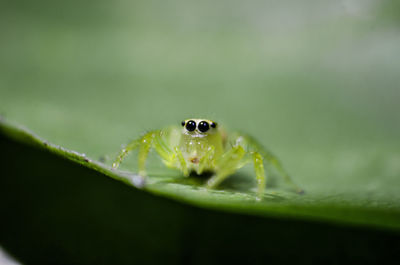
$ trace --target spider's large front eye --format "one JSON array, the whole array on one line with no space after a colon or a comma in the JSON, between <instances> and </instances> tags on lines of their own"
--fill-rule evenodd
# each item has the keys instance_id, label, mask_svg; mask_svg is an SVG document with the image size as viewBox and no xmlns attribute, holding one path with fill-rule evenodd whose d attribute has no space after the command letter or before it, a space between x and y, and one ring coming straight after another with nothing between
<instances>
[{"instance_id":1,"label":"spider's large front eye","mask_svg":"<svg viewBox=\"0 0 400 265\"><path fill-rule=\"evenodd\" d=\"M198 130L202 132L205 132L209 130L209 124L205 121L201 121L198 125Z\"/></svg>"},{"instance_id":2,"label":"spider's large front eye","mask_svg":"<svg viewBox=\"0 0 400 265\"><path fill-rule=\"evenodd\" d=\"M186 125L186 129L189 131L194 131L196 128L196 123L192 120L191 120L187 122Z\"/></svg>"}]
</instances>

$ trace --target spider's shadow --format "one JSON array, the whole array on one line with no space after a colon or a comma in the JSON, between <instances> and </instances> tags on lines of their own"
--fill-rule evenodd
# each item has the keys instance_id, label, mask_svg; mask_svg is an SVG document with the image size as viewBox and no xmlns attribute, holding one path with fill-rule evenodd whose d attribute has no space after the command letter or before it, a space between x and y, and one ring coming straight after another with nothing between
<instances>
[{"instance_id":1,"label":"spider's shadow","mask_svg":"<svg viewBox=\"0 0 400 265\"><path fill-rule=\"evenodd\" d=\"M231 175L220 184L217 188L217 190L222 190L239 192L246 193L254 193L257 187L256 180L252 175L247 174L244 172L236 172L235 174ZM178 178L168 181L174 183L186 185L191 185L199 187L203 187L206 183L212 176L215 173L211 172L204 172L203 174L199 175L193 172L188 177L182 178ZM276 178L270 178L266 188L271 188L276 187ZM282 201L283 197L276 195L269 194L268 197L273 197Z\"/></svg>"}]
</instances>

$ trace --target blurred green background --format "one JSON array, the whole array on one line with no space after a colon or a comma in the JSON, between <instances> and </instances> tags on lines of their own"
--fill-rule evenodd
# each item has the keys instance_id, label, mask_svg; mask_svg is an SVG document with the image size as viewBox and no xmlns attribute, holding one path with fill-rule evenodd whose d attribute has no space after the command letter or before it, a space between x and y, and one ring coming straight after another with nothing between
<instances>
[{"instance_id":1,"label":"blurred green background","mask_svg":"<svg viewBox=\"0 0 400 265\"><path fill-rule=\"evenodd\" d=\"M330 204L382 209L398 217L400 210L400 116L400 28L399 1L357 0L323 1L47 1L2 1L0 12L0 114L9 120L23 124L50 142L84 153L95 160L105 155L112 158L123 144L148 130L179 123L183 118L202 117L213 119L230 128L248 132L279 156L292 176L308 193L301 199L307 204ZM159 172L163 166L151 162L150 171ZM390 226L399 227L400 221L396 224L392 219Z\"/></svg>"}]
</instances>

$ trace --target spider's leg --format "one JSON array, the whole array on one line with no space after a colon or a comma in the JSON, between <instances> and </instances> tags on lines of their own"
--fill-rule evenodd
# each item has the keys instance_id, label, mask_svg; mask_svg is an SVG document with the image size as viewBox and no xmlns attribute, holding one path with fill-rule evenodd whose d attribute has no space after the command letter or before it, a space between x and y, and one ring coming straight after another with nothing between
<instances>
[{"instance_id":1,"label":"spider's leg","mask_svg":"<svg viewBox=\"0 0 400 265\"><path fill-rule=\"evenodd\" d=\"M286 183L293 188L296 192L301 194L302 193L304 192L298 185L293 182L290 176L283 167L281 163L278 158L269 152L263 152L263 156L266 161L270 164L275 167L275 168L283 178Z\"/></svg>"},{"instance_id":2,"label":"spider's leg","mask_svg":"<svg viewBox=\"0 0 400 265\"><path fill-rule=\"evenodd\" d=\"M151 131L143 136L140 140L139 152L138 155L138 166L139 172L138 172L140 176L146 176L146 168L145 170L146 162L147 158L150 150L154 143L154 139L160 134L160 131Z\"/></svg>"},{"instance_id":3,"label":"spider's leg","mask_svg":"<svg viewBox=\"0 0 400 265\"><path fill-rule=\"evenodd\" d=\"M207 166L211 168L213 168L213 162L215 150L215 148L214 146L210 146L210 147L206 152L204 156L202 156L199 162L199 165L197 174L199 174L199 175L203 173Z\"/></svg>"},{"instance_id":4,"label":"spider's leg","mask_svg":"<svg viewBox=\"0 0 400 265\"><path fill-rule=\"evenodd\" d=\"M217 186L227 177L231 174L235 172L239 167L243 165L242 160L246 153L242 146L238 145L233 147L224 154L222 156L216 163L216 174L209 179L206 184L208 188L213 188Z\"/></svg>"},{"instance_id":5,"label":"spider's leg","mask_svg":"<svg viewBox=\"0 0 400 265\"><path fill-rule=\"evenodd\" d=\"M278 158L260 144L253 138L251 137L247 137L247 139L249 146L256 150L262 157L264 160L275 168L283 178L286 183L290 186L298 193L303 193L304 191L298 185L293 182L290 176L286 171L282 165Z\"/></svg>"},{"instance_id":6,"label":"spider's leg","mask_svg":"<svg viewBox=\"0 0 400 265\"><path fill-rule=\"evenodd\" d=\"M263 158L261 154L257 152L247 152L240 146L236 146L223 155L223 157L218 162L218 170L216 174L207 182L207 186L211 188L215 187L231 174L238 169L242 167L246 164L252 161L253 163L256 176L257 184L257 200L261 200L265 190L266 180L266 176L263 163Z\"/></svg>"},{"instance_id":7,"label":"spider's leg","mask_svg":"<svg viewBox=\"0 0 400 265\"><path fill-rule=\"evenodd\" d=\"M279 160L274 157L271 160L267 159L271 164L275 166L275 167L280 173L283 177L285 181L288 185L292 186L295 191L300 194L304 193L304 190L297 185L297 184L293 182L290 176L285 170Z\"/></svg>"},{"instance_id":8,"label":"spider's leg","mask_svg":"<svg viewBox=\"0 0 400 265\"><path fill-rule=\"evenodd\" d=\"M127 145L126 148L122 149L120 153L115 161L112 166L114 168L118 168L123 159L127 156L129 152L137 148L139 148L138 160L139 174L139 175L144 176L146 175L145 165L149 151L153 145L154 139L156 139L160 136L160 131L151 131L142 136L141 138L134 140ZM158 149L159 153L161 153L160 149L159 151Z\"/></svg>"},{"instance_id":9,"label":"spider's leg","mask_svg":"<svg viewBox=\"0 0 400 265\"><path fill-rule=\"evenodd\" d=\"M129 152L137 148L140 144L141 139L136 139L132 141L126 146L126 147L122 149L116 159L112 165L112 168L118 168L123 159L129 154Z\"/></svg>"},{"instance_id":10,"label":"spider's leg","mask_svg":"<svg viewBox=\"0 0 400 265\"><path fill-rule=\"evenodd\" d=\"M189 172L186 161L183 156L181 150L177 147L174 148L175 153L175 157L174 155L173 159L176 158L179 163L180 167L185 177L189 176Z\"/></svg>"},{"instance_id":11,"label":"spider's leg","mask_svg":"<svg viewBox=\"0 0 400 265\"><path fill-rule=\"evenodd\" d=\"M181 164L182 171L187 171L186 166L185 162L182 155L178 149L179 152L176 151L177 149L172 150L165 141L163 135L166 131L161 130L157 130L148 133L142 137L139 150L138 159L139 175L144 176L146 175L145 165L149 151L153 147L158 154L163 160L167 166L172 167L176 167L176 160Z\"/></svg>"},{"instance_id":12,"label":"spider's leg","mask_svg":"<svg viewBox=\"0 0 400 265\"><path fill-rule=\"evenodd\" d=\"M254 167L258 187L257 192L257 200L261 200L263 194L264 194L266 183L266 176L264 168L263 159L263 157L257 152L252 152Z\"/></svg>"},{"instance_id":13,"label":"spider's leg","mask_svg":"<svg viewBox=\"0 0 400 265\"><path fill-rule=\"evenodd\" d=\"M185 176L189 175L187 164L180 149L178 147L174 147L172 150L164 140L162 136L163 131L161 131L155 135L153 143L153 147L163 160L165 165L172 168L177 168L181 170Z\"/></svg>"}]
</instances>

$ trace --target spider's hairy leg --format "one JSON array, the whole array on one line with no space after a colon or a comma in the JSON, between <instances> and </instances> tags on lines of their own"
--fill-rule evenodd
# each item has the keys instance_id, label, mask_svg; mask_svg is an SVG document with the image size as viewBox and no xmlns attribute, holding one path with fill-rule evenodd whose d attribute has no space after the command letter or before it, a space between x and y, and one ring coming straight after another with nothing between
<instances>
[{"instance_id":1,"label":"spider's hairy leg","mask_svg":"<svg viewBox=\"0 0 400 265\"><path fill-rule=\"evenodd\" d=\"M177 159L180 165L180 169L181 169L185 177L187 177L189 176L189 172L186 161L185 160L181 151L178 147L175 147L174 149L175 153L171 158L171 162L173 163L175 159Z\"/></svg>"},{"instance_id":2,"label":"spider's hairy leg","mask_svg":"<svg viewBox=\"0 0 400 265\"><path fill-rule=\"evenodd\" d=\"M241 145L234 147L222 156L222 158L218 161L217 168L218 168L217 172L207 183L207 187L212 188L217 186L227 177L235 171L250 162L253 162L257 183L257 195L256 199L261 200L265 190L266 182L266 176L263 163L263 158L261 154L257 152L246 152Z\"/></svg>"},{"instance_id":3,"label":"spider's hairy leg","mask_svg":"<svg viewBox=\"0 0 400 265\"><path fill-rule=\"evenodd\" d=\"M139 175L144 177L147 175L146 172L145 165L146 167L146 161L150 150L153 145L154 139L155 139L158 134L159 136L160 131L151 131L146 134L140 139L140 143L138 157L138 167L139 171L138 173Z\"/></svg>"},{"instance_id":4,"label":"spider's hairy leg","mask_svg":"<svg viewBox=\"0 0 400 265\"><path fill-rule=\"evenodd\" d=\"M246 153L242 146L238 145L233 147L224 154L222 156L216 163L216 174L208 180L206 184L208 188L214 188L218 186L223 180L238 169L244 163L241 163Z\"/></svg>"},{"instance_id":5,"label":"spider's hairy leg","mask_svg":"<svg viewBox=\"0 0 400 265\"><path fill-rule=\"evenodd\" d=\"M183 172L184 176L189 176L189 172L186 161L180 149L176 146L176 142L171 144L171 137L175 139L178 131L174 128L167 128L167 129L160 131L155 137L153 142L153 146L155 150L163 160L164 164L168 167L172 168L179 169Z\"/></svg>"},{"instance_id":6,"label":"spider's hairy leg","mask_svg":"<svg viewBox=\"0 0 400 265\"><path fill-rule=\"evenodd\" d=\"M266 176L263 163L263 157L257 152L252 152L254 167L258 187L257 192L257 200L261 200L262 197L264 193L266 184Z\"/></svg>"},{"instance_id":7,"label":"spider's hairy leg","mask_svg":"<svg viewBox=\"0 0 400 265\"><path fill-rule=\"evenodd\" d=\"M298 185L293 182L290 176L286 171L277 157L252 138L248 136L247 140L249 141L250 146L253 146L266 162L273 166L279 173L283 178L285 182L295 190L298 194L304 193L304 190L299 187Z\"/></svg>"},{"instance_id":8,"label":"spider's hairy leg","mask_svg":"<svg viewBox=\"0 0 400 265\"><path fill-rule=\"evenodd\" d=\"M285 182L289 185L292 186L295 191L300 194L304 193L304 190L298 186L298 185L293 182L290 176L285 170L280 162L275 156L271 155L272 156L267 156L265 157L267 161L273 165L283 177Z\"/></svg>"},{"instance_id":9,"label":"spider's hairy leg","mask_svg":"<svg viewBox=\"0 0 400 265\"><path fill-rule=\"evenodd\" d=\"M215 148L213 145L209 147L204 156L202 156L199 162L199 166L197 174L199 174L199 175L203 173L207 166L209 167L213 167L214 161Z\"/></svg>"},{"instance_id":10,"label":"spider's hairy leg","mask_svg":"<svg viewBox=\"0 0 400 265\"><path fill-rule=\"evenodd\" d=\"M114 168L118 168L120 164L127 155L132 151L139 148L138 161L139 175L146 176L145 165L148 154L150 150L153 145L154 140L158 138L160 134L159 130L156 131L152 131L147 133L140 138L132 141L120 152L112 166ZM159 153L163 153L162 147L158 149Z\"/></svg>"},{"instance_id":11,"label":"spider's hairy leg","mask_svg":"<svg viewBox=\"0 0 400 265\"><path fill-rule=\"evenodd\" d=\"M139 171L138 174L142 176L146 176L146 163L148 155L151 149L154 148L154 149L162 159L166 165L172 168L178 168L182 170L185 175L189 175L187 167L186 162L179 148L176 147L172 149L171 148L166 140L171 132L171 129L164 130L159 130L151 131L147 133L140 138L132 141L122 150L113 164L113 168L118 168L123 159L127 156L129 152L139 147L138 158L138 167Z\"/></svg>"},{"instance_id":12,"label":"spider's hairy leg","mask_svg":"<svg viewBox=\"0 0 400 265\"><path fill-rule=\"evenodd\" d=\"M182 161L178 158L181 156L183 158L182 154L176 152L176 147L173 152L167 144L164 139L164 134L170 132L167 130L155 130L157 131L152 131L143 136L141 140L138 157L138 161L139 175L146 176L146 170L145 168L148 155L151 148L154 148L155 150L162 159L167 166L171 167L175 167L176 162L177 158L182 165ZM187 164L181 166L183 171Z\"/></svg>"},{"instance_id":13,"label":"spider's hairy leg","mask_svg":"<svg viewBox=\"0 0 400 265\"><path fill-rule=\"evenodd\" d=\"M131 141L126 147L122 149L116 159L112 165L112 168L118 168L122 161L129 153L130 152L135 149L140 145L140 140L142 139L136 139L132 141Z\"/></svg>"}]
</instances>

